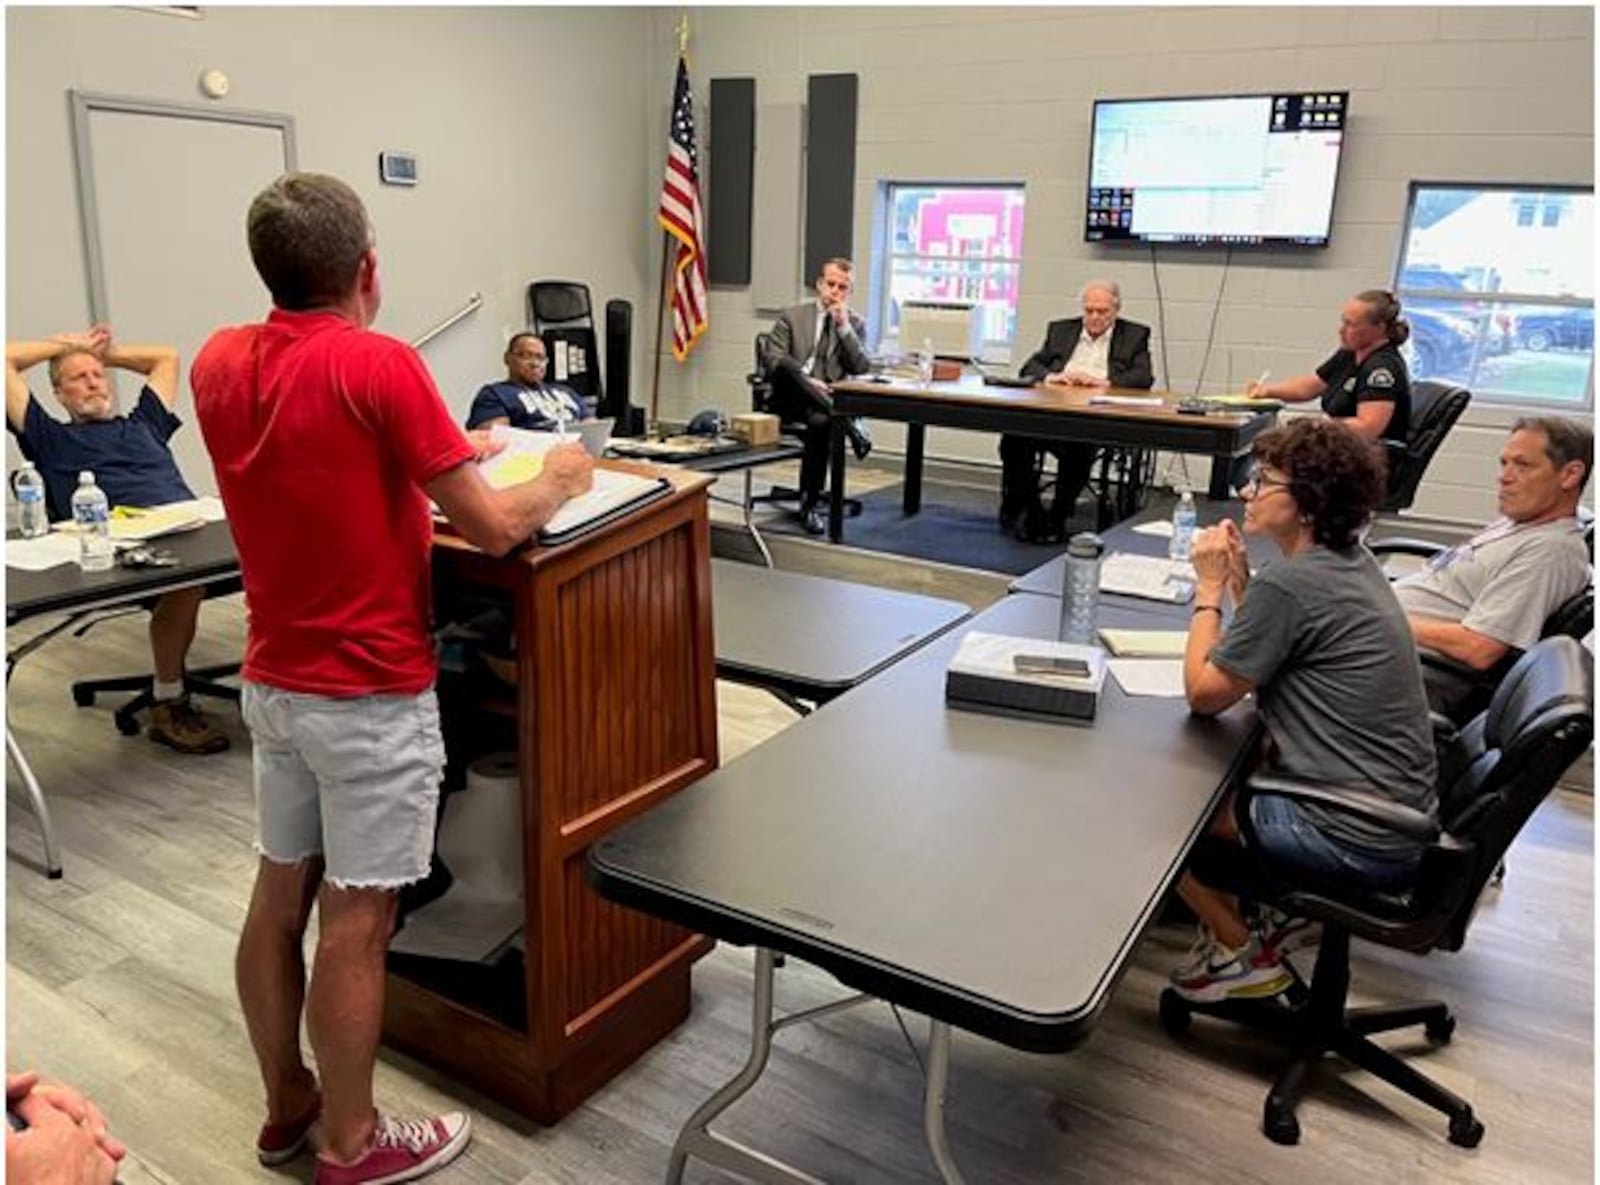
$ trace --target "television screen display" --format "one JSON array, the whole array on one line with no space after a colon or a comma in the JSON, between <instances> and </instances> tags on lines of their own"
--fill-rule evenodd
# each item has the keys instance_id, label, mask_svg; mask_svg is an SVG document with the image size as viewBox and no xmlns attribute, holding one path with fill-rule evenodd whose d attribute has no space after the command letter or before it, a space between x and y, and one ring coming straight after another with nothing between
<instances>
[{"instance_id":1,"label":"television screen display","mask_svg":"<svg viewBox=\"0 0 1600 1185\"><path fill-rule=\"evenodd\" d=\"M1085 239L1094 242L1326 246L1329 238L1336 180L1349 109L1349 91L1325 91L1242 96L1095 101L1085 216Z\"/></svg>"}]
</instances>

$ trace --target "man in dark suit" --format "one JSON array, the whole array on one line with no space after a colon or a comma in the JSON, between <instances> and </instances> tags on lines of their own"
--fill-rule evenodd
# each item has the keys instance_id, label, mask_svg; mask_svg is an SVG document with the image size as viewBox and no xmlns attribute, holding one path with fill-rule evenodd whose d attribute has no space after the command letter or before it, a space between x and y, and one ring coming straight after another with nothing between
<instances>
[{"instance_id":1,"label":"man in dark suit","mask_svg":"<svg viewBox=\"0 0 1600 1185\"><path fill-rule=\"evenodd\" d=\"M1085 284L1079 295L1083 316L1050 322L1044 344L1021 366L1020 376L1044 383L1080 387L1151 388L1154 380L1149 347L1149 327L1120 319L1121 293L1115 281L1096 279ZM1005 434L999 443L1003 469L1000 523L1003 530L1016 529L1019 540L1056 543L1063 537L1077 499L1089 479L1096 451L1095 445L1051 441ZM1056 494L1048 513L1044 508L1036 476L1041 453L1047 449L1057 458Z\"/></svg>"},{"instance_id":2,"label":"man in dark suit","mask_svg":"<svg viewBox=\"0 0 1600 1185\"><path fill-rule=\"evenodd\" d=\"M785 422L805 425L800 480L802 525L809 534L822 535L826 528L826 514L820 500L827 471L832 402L830 384L871 368L862 339L865 323L847 305L853 289L853 265L845 258L827 259L815 284L817 299L791 307L780 314L768 336L763 364L772 386L772 410ZM862 422L852 419L846 429L857 458L865 458L872 445Z\"/></svg>"}]
</instances>

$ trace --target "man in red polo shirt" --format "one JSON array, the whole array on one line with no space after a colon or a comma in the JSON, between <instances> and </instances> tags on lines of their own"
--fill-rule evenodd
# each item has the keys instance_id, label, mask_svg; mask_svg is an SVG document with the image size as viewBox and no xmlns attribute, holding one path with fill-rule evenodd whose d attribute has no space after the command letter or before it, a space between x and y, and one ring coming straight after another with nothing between
<instances>
[{"instance_id":1,"label":"man in red polo shirt","mask_svg":"<svg viewBox=\"0 0 1600 1185\"><path fill-rule=\"evenodd\" d=\"M395 921L397 890L428 875L444 753L433 686L437 669L430 633L430 497L469 542L498 555L528 539L568 498L589 488L593 464L577 443L551 450L536 480L497 492L476 471L483 443L457 427L418 354L403 342L369 331L381 303L373 233L358 195L334 177L287 173L255 197L248 215L249 250L275 305L265 323L220 330L201 349L190 374L196 407L237 543L250 615L242 712L252 735L261 860L235 966L241 1003L267 1092L267 1119L256 1144L260 1162L275 1166L298 1155L321 1117L316 1185L409 1181L444 1165L466 1147L471 1125L462 1112L412 1120L387 1119L373 1110L372 1073L381 1026L386 951ZM319 909L319 934L308 992L301 943L313 902ZM303 1009L321 1077L320 1085L303 1060L298 1036Z\"/></svg>"}]
</instances>

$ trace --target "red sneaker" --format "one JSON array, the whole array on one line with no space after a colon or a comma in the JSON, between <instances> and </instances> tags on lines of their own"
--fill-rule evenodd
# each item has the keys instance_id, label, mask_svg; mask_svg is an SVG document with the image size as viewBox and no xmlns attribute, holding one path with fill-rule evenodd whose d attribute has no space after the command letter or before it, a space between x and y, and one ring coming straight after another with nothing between
<instances>
[{"instance_id":1,"label":"red sneaker","mask_svg":"<svg viewBox=\"0 0 1600 1185\"><path fill-rule=\"evenodd\" d=\"M308 1111L300 1118L291 1122L264 1124L258 1135L256 1149L259 1163L267 1167L275 1167L284 1164L300 1155L307 1147L311 1130L320 1117L321 1099L319 1094L314 1099Z\"/></svg>"},{"instance_id":2,"label":"red sneaker","mask_svg":"<svg viewBox=\"0 0 1600 1185\"><path fill-rule=\"evenodd\" d=\"M373 1144L361 1158L351 1164L339 1164L320 1153L317 1159L315 1185L392 1185L422 1177L447 1164L463 1151L470 1139L471 1127L469 1118L461 1112L449 1112L439 1116L408 1120L379 1116Z\"/></svg>"}]
</instances>

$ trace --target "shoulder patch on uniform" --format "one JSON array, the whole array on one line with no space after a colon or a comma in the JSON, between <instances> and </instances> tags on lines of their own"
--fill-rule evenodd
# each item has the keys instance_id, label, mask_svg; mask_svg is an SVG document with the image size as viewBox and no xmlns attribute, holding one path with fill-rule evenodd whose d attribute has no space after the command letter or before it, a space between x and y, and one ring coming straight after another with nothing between
<instances>
[{"instance_id":1,"label":"shoulder patch on uniform","mask_svg":"<svg viewBox=\"0 0 1600 1185\"><path fill-rule=\"evenodd\" d=\"M1372 370L1367 377L1367 386L1375 388L1392 388L1397 384L1394 374L1387 367L1379 367Z\"/></svg>"}]
</instances>

